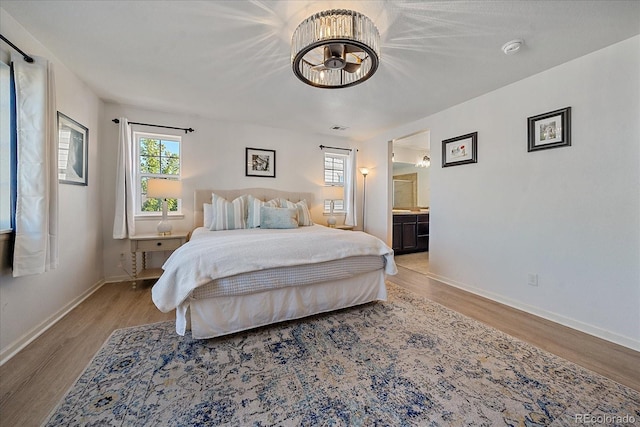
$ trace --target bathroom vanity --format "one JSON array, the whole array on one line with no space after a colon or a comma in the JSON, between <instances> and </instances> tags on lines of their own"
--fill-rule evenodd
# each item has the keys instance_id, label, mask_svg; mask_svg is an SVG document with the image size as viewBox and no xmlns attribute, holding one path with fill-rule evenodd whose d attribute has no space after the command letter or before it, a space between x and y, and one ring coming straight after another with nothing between
<instances>
[{"instance_id":1,"label":"bathroom vanity","mask_svg":"<svg viewBox=\"0 0 640 427\"><path fill-rule=\"evenodd\" d=\"M393 209L393 235L392 248L396 254L427 251L429 250L429 213L428 209L414 210L399 210Z\"/></svg>"}]
</instances>

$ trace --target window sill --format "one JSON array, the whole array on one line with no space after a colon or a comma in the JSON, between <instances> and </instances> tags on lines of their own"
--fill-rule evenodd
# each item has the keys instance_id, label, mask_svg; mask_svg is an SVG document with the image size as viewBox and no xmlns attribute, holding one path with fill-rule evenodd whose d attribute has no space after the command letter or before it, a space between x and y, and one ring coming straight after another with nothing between
<instances>
[{"instance_id":1,"label":"window sill","mask_svg":"<svg viewBox=\"0 0 640 427\"><path fill-rule=\"evenodd\" d=\"M162 214L152 214L148 215L135 215L134 220L138 221L153 220L157 221L162 219ZM167 216L168 220L179 219L184 219L185 215L183 214L170 214Z\"/></svg>"}]
</instances>

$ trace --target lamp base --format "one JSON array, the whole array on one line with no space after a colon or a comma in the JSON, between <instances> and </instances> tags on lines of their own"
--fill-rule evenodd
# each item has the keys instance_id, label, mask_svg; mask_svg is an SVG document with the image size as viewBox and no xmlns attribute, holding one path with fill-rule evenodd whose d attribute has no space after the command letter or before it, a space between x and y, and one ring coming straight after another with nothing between
<instances>
[{"instance_id":1,"label":"lamp base","mask_svg":"<svg viewBox=\"0 0 640 427\"><path fill-rule=\"evenodd\" d=\"M171 234L172 226L168 220L168 211L167 200L163 198L162 203L162 220L158 223L157 230L158 234L163 236Z\"/></svg>"},{"instance_id":2,"label":"lamp base","mask_svg":"<svg viewBox=\"0 0 640 427\"><path fill-rule=\"evenodd\" d=\"M336 225L336 223L337 221L335 216L331 216L327 219L327 223L330 228L334 228Z\"/></svg>"},{"instance_id":3,"label":"lamp base","mask_svg":"<svg viewBox=\"0 0 640 427\"><path fill-rule=\"evenodd\" d=\"M158 223L157 230L158 234L164 236L169 235L171 234L172 226L167 220L163 220Z\"/></svg>"}]
</instances>

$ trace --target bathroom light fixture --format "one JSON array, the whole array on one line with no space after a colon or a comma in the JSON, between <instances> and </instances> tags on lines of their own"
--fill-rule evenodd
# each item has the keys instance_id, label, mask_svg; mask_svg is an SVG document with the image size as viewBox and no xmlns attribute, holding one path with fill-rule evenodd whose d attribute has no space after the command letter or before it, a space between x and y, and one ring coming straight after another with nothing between
<instances>
[{"instance_id":1,"label":"bathroom light fixture","mask_svg":"<svg viewBox=\"0 0 640 427\"><path fill-rule=\"evenodd\" d=\"M292 34L292 67L295 74L301 81L312 86L322 88L340 88L352 86L363 82L372 76L378 68L380 54L379 49L380 36L377 28L369 18L358 12L341 9L335 9L317 13L304 20Z\"/></svg>"},{"instance_id":2,"label":"bathroom light fixture","mask_svg":"<svg viewBox=\"0 0 640 427\"><path fill-rule=\"evenodd\" d=\"M415 168L416 167L426 168L430 166L430 156L429 158L426 154L422 159L415 164Z\"/></svg>"}]
</instances>

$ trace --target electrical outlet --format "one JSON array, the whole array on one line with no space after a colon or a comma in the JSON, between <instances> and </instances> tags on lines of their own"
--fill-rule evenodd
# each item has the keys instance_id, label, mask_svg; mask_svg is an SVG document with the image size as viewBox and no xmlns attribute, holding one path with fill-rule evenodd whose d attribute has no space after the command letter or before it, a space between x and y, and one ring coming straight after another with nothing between
<instances>
[{"instance_id":1,"label":"electrical outlet","mask_svg":"<svg viewBox=\"0 0 640 427\"><path fill-rule=\"evenodd\" d=\"M528 285L537 287L538 285L538 275L534 273L528 273L528 279L527 283Z\"/></svg>"}]
</instances>

